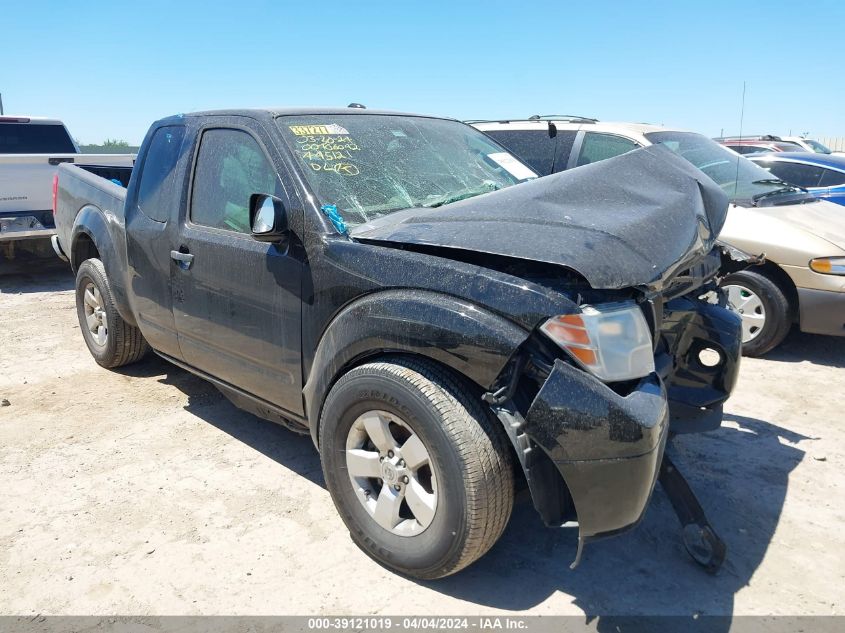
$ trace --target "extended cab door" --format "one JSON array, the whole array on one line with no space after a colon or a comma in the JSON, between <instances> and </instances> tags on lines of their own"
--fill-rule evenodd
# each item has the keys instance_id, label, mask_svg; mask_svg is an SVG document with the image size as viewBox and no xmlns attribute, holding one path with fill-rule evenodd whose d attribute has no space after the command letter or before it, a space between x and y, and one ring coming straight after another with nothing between
<instances>
[{"instance_id":1,"label":"extended cab door","mask_svg":"<svg viewBox=\"0 0 845 633\"><path fill-rule=\"evenodd\" d=\"M227 118L231 125L213 124L202 128L193 165L192 181L186 213L180 218L177 240L173 248L172 285L174 313L183 360L204 372L296 414L302 414L301 338L300 334L302 261L293 255L289 244L267 244L252 239L249 230L248 208L251 194L271 194L281 199L288 210L293 208L279 178L279 170L284 168L262 126L251 119Z\"/></svg>"},{"instance_id":2,"label":"extended cab door","mask_svg":"<svg viewBox=\"0 0 845 633\"><path fill-rule=\"evenodd\" d=\"M185 174L190 158L185 147L186 129L184 125L166 125L153 131L141 151L125 204L125 218L128 272L128 293L137 322L145 338L155 350L176 358L181 357L172 310L172 296L170 286L171 264L170 251L173 247L175 218L183 205Z\"/></svg>"}]
</instances>

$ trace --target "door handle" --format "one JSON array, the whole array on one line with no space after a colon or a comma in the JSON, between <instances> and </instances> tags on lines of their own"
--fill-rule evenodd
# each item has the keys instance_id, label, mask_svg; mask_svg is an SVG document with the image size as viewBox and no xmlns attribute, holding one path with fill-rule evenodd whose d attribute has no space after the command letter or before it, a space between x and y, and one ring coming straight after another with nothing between
<instances>
[{"instance_id":1,"label":"door handle","mask_svg":"<svg viewBox=\"0 0 845 633\"><path fill-rule=\"evenodd\" d=\"M184 270L188 270L192 263L194 257L191 253L186 253L174 250L171 250L170 255L171 259L177 263L178 266Z\"/></svg>"}]
</instances>

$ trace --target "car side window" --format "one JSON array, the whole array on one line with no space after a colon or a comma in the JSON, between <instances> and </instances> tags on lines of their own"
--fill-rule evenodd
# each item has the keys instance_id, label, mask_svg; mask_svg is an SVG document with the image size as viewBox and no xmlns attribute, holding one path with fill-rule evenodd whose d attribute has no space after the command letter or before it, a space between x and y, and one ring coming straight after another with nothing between
<instances>
[{"instance_id":1,"label":"car side window","mask_svg":"<svg viewBox=\"0 0 845 633\"><path fill-rule=\"evenodd\" d=\"M175 168L178 161L185 132L185 126L168 126L157 129L152 138L141 169L141 178L138 186L137 201L138 208L144 215L157 222L167 222L170 216L173 197L172 190L175 184Z\"/></svg>"},{"instance_id":2,"label":"car side window","mask_svg":"<svg viewBox=\"0 0 845 633\"><path fill-rule=\"evenodd\" d=\"M785 162L776 162L772 161L771 165L766 165L770 172L780 179L797 186L804 187L818 187L822 176L823 168L817 166Z\"/></svg>"},{"instance_id":3,"label":"car side window","mask_svg":"<svg viewBox=\"0 0 845 633\"><path fill-rule=\"evenodd\" d=\"M631 140L616 135L592 132L587 132L583 141L576 166L580 166L601 161L610 158L623 154L638 148L639 144Z\"/></svg>"},{"instance_id":4,"label":"car side window","mask_svg":"<svg viewBox=\"0 0 845 633\"><path fill-rule=\"evenodd\" d=\"M550 135L548 129L544 128L540 130L505 130L489 131L485 133L526 163L541 176L552 174L555 154L556 138Z\"/></svg>"},{"instance_id":5,"label":"car side window","mask_svg":"<svg viewBox=\"0 0 845 633\"><path fill-rule=\"evenodd\" d=\"M842 172L829 169L825 169L820 181L819 186L826 187L830 187L842 185L845 185L845 172Z\"/></svg>"},{"instance_id":6,"label":"car side window","mask_svg":"<svg viewBox=\"0 0 845 633\"><path fill-rule=\"evenodd\" d=\"M190 219L196 224L243 233L249 233L249 201L252 194L280 195L281 185L276 171L267 158L258 142L247 132L239 129L207 129L202 135L196 162L191 198Z\"/></svg>"}]
</instances>

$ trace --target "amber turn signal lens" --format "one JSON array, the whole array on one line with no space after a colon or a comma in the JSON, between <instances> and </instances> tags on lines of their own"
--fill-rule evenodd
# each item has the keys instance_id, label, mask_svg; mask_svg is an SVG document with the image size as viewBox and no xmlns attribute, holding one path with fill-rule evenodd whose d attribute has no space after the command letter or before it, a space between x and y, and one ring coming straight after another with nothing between
<instances>
[{"instance_id":1,"label":"amber turn signal lens","mask_svg":"<svg viewBox=\"0 0 845 633\"><path fill-rule=\"evenodd\" d=\"M808 266L815 272L823 274L845 275L845 257L826 257L822 258L817 258L810 261Z\"/></svg>"}]
</instances>

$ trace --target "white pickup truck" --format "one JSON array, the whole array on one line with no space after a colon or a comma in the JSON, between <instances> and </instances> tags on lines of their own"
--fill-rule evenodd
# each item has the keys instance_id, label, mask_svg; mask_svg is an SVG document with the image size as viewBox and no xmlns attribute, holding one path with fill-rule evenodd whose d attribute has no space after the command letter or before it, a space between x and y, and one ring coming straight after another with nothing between
<instances>
[{"instance_id":1,"label":"white pickup truck","mask_svg":"<svg viewBox=\"0 0 845 633\"><path fill-rule=\"evenodd\" d=\"M61 163L74 163L87 166L107 165L132 167L135 159L135 154L82 154L63 123L56 119L22 116L0 116L0 253L10 260L14 258L16 244L22 247L21 240L27 240L27 250L50 250L46 240L55 234L53 217L53 180ZM120 176L101 173L111 179Z\"/></svg>"}]
</instances>

